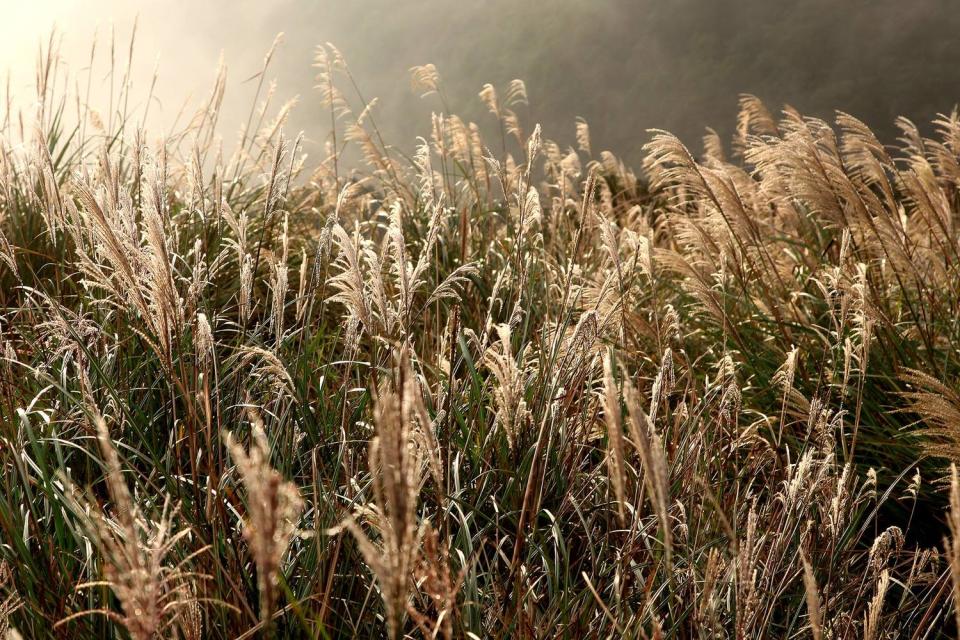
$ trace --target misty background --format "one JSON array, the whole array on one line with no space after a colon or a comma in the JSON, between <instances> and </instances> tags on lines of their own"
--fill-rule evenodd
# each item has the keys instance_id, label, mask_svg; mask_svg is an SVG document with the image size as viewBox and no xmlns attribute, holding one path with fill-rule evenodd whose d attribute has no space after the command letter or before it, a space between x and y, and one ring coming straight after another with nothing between
<instances>
[{"instance_id":1,"label":"misty background","mask_svg":"<svg viewBox=\"0 0 960 640\"><path fill-rule=\"evenodd\" d=\"M705 127L713 127L727 141L734 130L738 94L754 93L775 113L786 103L806 114L830 119L838 108L867 121L887 144L896 142L895 118L902 114L921 124L952 108L960 96L960 68L957 51L960 16L957 3L947 0L799 0L791 3L771 0L552 0L405 0L236 1L2 0L4 21L0 26L0 68L9 69L11 91L19 100L30 93L38 44L55 25L62 38L62 55L72 72L85 72L95 32L100 40L92 82L99 101L108 91L105 78L111 28L116 32L118 61L123 61L134 20L139 20L132 77L145 92L158 65L157 99L150 112L162 123L169 124L187 99L196 107L208 94L221 53L228 68L226 104L221 124L225 141L244 123L257 82L243 82L257 72L277 32L285 34L267 77L277 80L277 103L300 96L286 132L292 136L302 129L315 144L327 135L329 115L321 105L312 64L316 44L330 41L342 51L366 97L379 97L376 117L390 142L406 148L429 131L429 112L442 108L435 96L422 99L411 90L408 67L431 62L438 67L451 108L466 119L493 124L476 94L487 81L502 89L513 77L526 80L531 108L518 110L527 132L539 121L546 136L566 146L574 143L574 121L579 115L590 123L594 153L606 148L636 164L649 127L671 130L697 151Z\"/></svg>"}]
</instances>

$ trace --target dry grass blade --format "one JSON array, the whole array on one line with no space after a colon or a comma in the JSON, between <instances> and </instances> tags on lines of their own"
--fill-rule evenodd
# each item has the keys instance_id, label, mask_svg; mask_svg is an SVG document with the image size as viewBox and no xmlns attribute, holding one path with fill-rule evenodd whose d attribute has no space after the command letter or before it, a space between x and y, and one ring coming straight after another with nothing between
<instances>
[{"instance_id":1,"label":"dry grass blade","mask_svg":"<svg viewBox=\"0 0 960 640\"><path fill-rule=\"evenodd\" d=\"M948 515L949 536L944 540L944 547L946 551L952 589L951 589L955 619L958 629L960 629L960 481L956 465L951 465L950 474L950 505Z\"/></svg>"}]
</instances>

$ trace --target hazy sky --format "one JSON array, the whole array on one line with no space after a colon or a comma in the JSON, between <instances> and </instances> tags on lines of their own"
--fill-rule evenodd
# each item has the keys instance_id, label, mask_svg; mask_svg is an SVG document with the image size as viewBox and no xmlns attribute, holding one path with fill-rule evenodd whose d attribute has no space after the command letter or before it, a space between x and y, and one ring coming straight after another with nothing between
<instances>
[{"instance_id":1,"label":"hazy sky","mask_svg":"<svg viewBox=\"0 0 960 640\"><path fill-rule=\"evenodd\" d=\"M161 108L171 118L187 95L199 100L208 91L221 51L229 69L225 127L234 131L244 118L254 86L241 82L256 72L276 33L286 33L270 75L278 81L278 97L301 96L290 129L304 129L315 139L326 133L311 63L315 44L331 40L344 53L366 95L380 97L378 116L391 139L403 145L427 130L428 117L437 102L421 100L410 92L408 67L429 62L437 64L453 107L474 120L486 117L475 96L486 81L501 86L516 76L526 80L532 105L524 119L542 121L547 137L572 144L575 118L583 115L591 125L595 149L609 148L636 161L648 127L672 129L697 149L704 127L711 126L727 136L733 129L738 93L757 93L773 110L788 102L807 114L829 117L838 108L863 118L892 143L894 118L901 113L922 121L955 105L960 94L960 66L957 51L960 11L951 0L741 0L470 0L289 0L263 1L1 0L4 18L0 25L0 66L11 69L13 92L26 96L38 43L56 23L63 36L63 52L73 70L85 68L94 32L100 30L99 70L93 81L102 85L107 36L112 24L124 49L135 17L139 16L134 78L145 88L159 58Z\"/></svg>"}]
</instances>

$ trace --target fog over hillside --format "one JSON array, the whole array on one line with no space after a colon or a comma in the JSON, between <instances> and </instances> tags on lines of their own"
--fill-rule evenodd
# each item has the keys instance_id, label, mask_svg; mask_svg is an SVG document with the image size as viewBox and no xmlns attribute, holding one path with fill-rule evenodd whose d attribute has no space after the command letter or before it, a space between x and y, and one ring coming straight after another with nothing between
<instances>
[{"instance_id":1,"label":"fog over hillside","mask_svg":"<svg viewBox=\"0 0 960 640\"><path fill-rule=\"evenodd\" d=\"M196 102L206 94L221 53L229 69L225 137L243 121L255 83L242 83L256 72L276 33L285 33L269 77L277 79L277 98L300 97L289 128L306 130L315 140L323 137L326 119L319 104L311 63L315 44L330 41L344 53L366 97L379 97L377 117L391 141L404 146L427 127L429 111L441 108L436 99L422 100L410 90L408 67L433 61L441 73L451 108L479 122L490 122L475 96L486 81L501 87L516 76L526 80L532 107L521 116L527 125L541 121L548 135L564 144L572 143L575 117L582 116L590 123L595 149L609 148L635 162L650 127L671 130L696 149L705 126L712 126L727 138L733 129L738 93L758 94L774 111L787 102L804 113L829 118L839 108L866 121L889 142L895 141L894 118L900 113L921 122L952 108L960 91L960 67L954 46L960 14L949 0L869 1L808 0L793 2L710 0L633 0L522 2L499 0L460 2L433 0L332 2L298 0L217 2L88 0L41 1L27 5L13 4L9 20L1 27L0 64L11 69L14 89L28 84L38 43L55 23L63 37L63 55L73 69L85 68L93 33L99 32L98 69L105 69L111 23L119 41L117 57L122 60L134 19L139 17L134 78L145 89L159 58L158 111L170 122L187 95ZM420 131L411 131L410 115L419 113ZM103 85L103 73L96 74L93 83Z\"/></svg>"}]
</instances>

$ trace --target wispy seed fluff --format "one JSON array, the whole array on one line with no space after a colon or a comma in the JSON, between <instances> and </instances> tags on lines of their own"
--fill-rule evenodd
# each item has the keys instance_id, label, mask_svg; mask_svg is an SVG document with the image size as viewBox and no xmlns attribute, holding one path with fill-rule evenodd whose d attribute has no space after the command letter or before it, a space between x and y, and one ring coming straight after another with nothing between
<instances>
[{"instance_id":1,"label":"wispy seed fluff","mask_svg":"<svg viewBox=\"0 0 960 640\"><path fill-rule=\"evenodd\" d=\"M250 254L245 254L241 263L240 274L240 287L238 296L239 314L241 322L244 326L249 322L251 311L253 280L253 262Z\"/></svg>"},{"instance_id":2,"label":"wispy seed fluff","mask_svg":"<svg viewBox=\"0 0 960 640\"><path fill-rule=\"evenodd\" d=\"M261 619L268 620L275 608L282 559L297 531L297 523L304 504L298 490L294 484L283 479L282 475L269 464L270 446L260 422L256 419L252 431L252 444L247 452L230 431L225 434L226 445L235 463L242 483L247 493L247 514L243 521L242 536L247 543L257 569L257 582L261 600Z\"/></svg>"},{"instance_id":3,"label":"wispy seed fluff","mask_svg":"<svg viewBox=\"0 0 960 640\"><path fill-rule=\"evenodd\" d=\"M515 447L520 430L526 423L529 414L524 396L526 377L525 368L517 363L511 346L511 331L508 325L498 325L496 328L499 339L499 345L488 352L484 360L497 382L493 391L498 426L506 433L510 447Z\"/></svg>"},{"instance_id":4,"label":"wispy seed fluff","mask_svg":"<svg viewBox=\"0 0 960 640\"><path fill-rule=\"evenodd\" d=\"M208 321L206 314L201 312L197 314L195 330L195 346L198 360L202 363L207 364L214 358L214 340L212 330Z\"/></svg>"}]
</instances>

